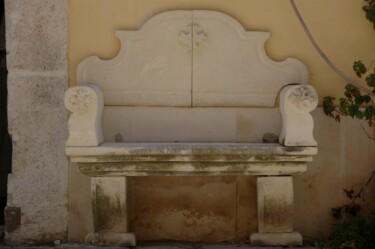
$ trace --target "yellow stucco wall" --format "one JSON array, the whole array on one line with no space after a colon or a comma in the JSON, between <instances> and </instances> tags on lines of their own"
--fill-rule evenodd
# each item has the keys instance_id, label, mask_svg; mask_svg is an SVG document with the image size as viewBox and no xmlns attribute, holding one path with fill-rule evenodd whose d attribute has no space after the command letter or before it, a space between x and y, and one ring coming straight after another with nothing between
<instances>
[{"instance_id":1,"label":"yellow stucco wall","mask_svg":"<svg viewBox=\"0 0 375 249\"><path fill-rule=\"evenodd\" d=\"M247 30L270 31L271 37L266 44L266 50L271 58L275 60L283 60L289 56L295 57L303 61L307 65L310 75L310 83L315 86L321 98L327 95L340 96L345 82L334 73L320 57L309 42L294 13L288 0L157 0L69 0L69 60L70 84L75 85L75 71L80 61L89 55L97 55L104 59L110 59L118 53L120 44L114 33L117 29L137 29L147 20L154 15L167 10L186 9L204 9L221 11L235 17ZM301 13L316 40L321 47L337 66L354 79L357 78L351 69L353 60L360 59L366 63L370 63L375 57L375 36L371 24L365 20L364 13L361 8L365 1L358 0L295 0Z\"/></svg>"}]
</instances>

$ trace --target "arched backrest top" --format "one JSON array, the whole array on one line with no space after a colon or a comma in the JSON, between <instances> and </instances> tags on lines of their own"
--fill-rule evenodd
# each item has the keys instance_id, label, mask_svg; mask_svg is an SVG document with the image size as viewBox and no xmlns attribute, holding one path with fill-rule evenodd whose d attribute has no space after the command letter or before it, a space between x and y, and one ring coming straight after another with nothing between
<instances>
[{"instance_id":1,"label":"arched backrest top","mask_svg":"<svg viewBox=\"0 0 375 249\"><path fill-rule=\"evenodd\" d=\"M307 84L308 78L306 67L298 60L290 58L282 62L274 62L265 54L264 43L269 36L269 32L258 32L246 31L237 20L221 12L201 10L175 10L161 13L151 18L138 30L125 30L117 31L116 36L121 40L121 49L118 55L111 60L101 60L97 57L90 57L82 61L77 70L77 83L94 83L103 89L105 105L165 106L189 106L193 107L206 106L274 106L276 96L283 86L294 83Z\"/></svg>"},{"instance_id":2,"label":"arched backrest top","mask_svg":"<svg viewBox=\"0 0 375 249\"><path fill-rule=\"evenodd\" d=\"M265 39L269 38L269 32L261 31L260 32L256 31L247 32L241 24L234 18L222 12L207 10L175 10L169 11L162 12L154 16L149 19L137 30L116 30L116 37L120 38L130 33L133 33L133 35L141 35L142 33L146 33L153 29L158 25L162 25L166 22L172 22L177 19L185 18L190 19L194 22L194 18L199 18L203 16L207 19L211 19L219 22L223 22L229 25L241 35L245 37L253 38L255 36L259 36Z\"/></svg>"}]
</instances>

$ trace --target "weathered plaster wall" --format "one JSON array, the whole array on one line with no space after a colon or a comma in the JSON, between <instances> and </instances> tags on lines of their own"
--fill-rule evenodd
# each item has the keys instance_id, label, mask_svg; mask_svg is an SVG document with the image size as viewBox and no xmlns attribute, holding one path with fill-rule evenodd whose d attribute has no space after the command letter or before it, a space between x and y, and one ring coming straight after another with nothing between
<instances>
[{"instance_id":1,"label":"weathered plaster wall","mask_svg":"<svg viewBox=\"0 0 375 249\"><path fill-rule=\"evenodd\" d=\"M300 232L305 236L316 238L327 236L331 230L331 226L335 221L331 216L331 208L340 206L344 204L348 204L348 200L345 195L343 189L349 189L353 187L357 190L361 188L375 168L374 161L375 163L375 142L369 139L363 131L361 125L367 128L367 124L348 118L344 118L341 123L336 123L331 119L327 118L323 112L322 108L318 108L313 114L315 125L314 135L318 142L318 153L313 162L309 164L307 172L294 178L295 189L295 229ZM373 181L369 186L365 195L365 201L357 202L362 205L364 214L373 212L375 205L375 182Z\"/></svg>"},{"instance_id":2,"label":"weathered plaster wall","mask_svg":"<svg viewBox=\"0 0 375 249\"><path fill-rule=\"evenodd\" d=\"M339 96L344 83L324 62L315 51L307 39L287 0L238 0L234 1L214 0L187 0L183 1L171 0L156 1L104 0L69 0L69 43L70 84L75 85L75 71L78 64L82 59L90 55L96 55L108 59L116 55L119 49L119 42L114 35L115 29L137 29L149 18L157 13L167 10L184 9L206 9L222 11L238 19L247 30L271 30L271 38L266 44L267 51L271 58L278 60L293 56L303 61L309 69L311 84L316 87L321 98L326 95L334 95ZM206 241L212 242L248 239L248 235L256 230L256 206L255 177L164 177L130 178L130 231L137 233L139 241L159 240ZM373 169L375 143L366 137L357 122L347 119L338 124L324 116L322 109L317 109L314 114L316 125L315 134L319 144L319 153L305 174L295 178L295 228L304 235L316 238L327 235L333 221L330 216L330 208L343 204L346 200L342 190L365 181ZM296 1L307 24L322 48L335 63L348 74L355 77L351 71L352 61L358 59L369 62L374 58L373 47L375 39L371 25L365 21L361 1L353 0L312 1L306 0ZM84 236L92 230L89 194L89 178L80 174L73 163L70 167L70 211L69 240L74 241L82 241ZM374 208L374 184L365 199L370 203L369 210Z\"/></svg>"},{"instance_id":3,"label":"weathered plaster wall","mask_svg":"<svg viewBox=\"0 0 375 249\"><path fill-rule=\"evenodd\" d=\"M9 131L11 135L13 144L12 174L9 175L8 190L8 198L6 214L6 240L10 243L45 243L59 239L64 241L67 237L68 205L68 162L64 153L64 145L67 138L67 113L63 104L63 97L68 85L68 63L67 59L68 37L67 27L68 23L67 13L68 1L64 0L5 0L6 14L6 39L8 78L8 109Z\"/></svg>"}]
</instances>

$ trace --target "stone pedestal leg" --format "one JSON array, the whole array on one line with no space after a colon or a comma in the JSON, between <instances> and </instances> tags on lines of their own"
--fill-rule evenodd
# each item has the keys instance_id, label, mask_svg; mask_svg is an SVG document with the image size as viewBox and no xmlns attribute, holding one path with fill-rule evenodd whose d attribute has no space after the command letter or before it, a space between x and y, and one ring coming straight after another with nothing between
<instances>
[{"instance_id":1,"label":"stone pedestal leg","mask_svg":"<svg viewBox=\"0 0 375 249\"><path fill-rule=\"evenodd\" d=\"M258 233L252 234L250 238L252 245L278 245L287 246L291 245L296 246L302 245L302 235L293 231L293 180L291 176L277 176L275 177L258 177L257 183L258 215Z\"/></svg>"},{"instance_id":2,"label":"stone pedestal leg","mask_svg":"<svg viewBox=\"0 0 375 249\"><path fill-rule=\"evenodd\" d=\"M127 196L127 181L126 177L91 177L91 191L93 211L94 231L86 236L85 241L87 244L108 246L135 246L136 242L135 234L128 232Z\"/></svg>"}]
</instances>

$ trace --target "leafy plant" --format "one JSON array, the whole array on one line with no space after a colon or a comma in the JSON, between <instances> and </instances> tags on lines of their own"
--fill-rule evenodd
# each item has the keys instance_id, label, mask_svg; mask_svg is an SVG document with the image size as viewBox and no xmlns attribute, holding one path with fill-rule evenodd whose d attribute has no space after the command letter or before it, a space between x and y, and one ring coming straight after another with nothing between
<instances>
[{"instance_id":1,"label":"leafy plant","mask_svg":"<svg viewBox=\"0 0 375 249\"><path fill-rule=\"evenodd\" d=\"M324 248L339 249L364 249L375 248L375 217L366 217L358 214L362 210L361 205L356 202L361 199L364 200L364 194L371 181L374 179L375 171L374 171L363 186L359 190L355 190L357 184L350 189L344 189L345 194L350 203L331 209L332 214L335 219L339 220L339 223L333 225L333 232L328 242L324 243Z\"/></svg>"},{"instance_id":2,"label":"leafy plant","mask_svg":"<svg viewBox=\"0 0 375 249\"><path fill-rule=\"evenodd\" d=\"M359 78L363 78L369 88L362 87L355 82L346 85L345 87L344 96L339 99L338 105L336 105L334 97L328 96L324 97L323 102L323 107L325 114L339 122L340 122L342 116L349 116L352 118L362 120L366 120L368 125L372 130L372 134L368 133L362 125L362 128L369 138L375 140L375 109L374 102L372 98L375 94L375 68L372 63L367 67L362 61L358 60L353 63L353 70ZM363 8L366 15L366 19L372 23L375 30L375 0L365 0L366 4ZM361 87L361 90L358 88Z\"/></svg>"},{"instance_id":3,"label":"leafy plant","mask_svg":"<svg viewBox=\"0 0 375 249\"><path fill-rule=\"evenodd\" d=\"M365 200L364 195L367 188L371 182L374 178L375 174L374 170L367 180L365 184L358 190L355 189L360 185L356 185L349 189L344 189L346 196L350 202L347 204L334 208L331 209L332 216L337 219L341 220L347 218L354 217L358 215L362 208L361 207L357 202L360 199L364 201Z\"/></svg>"},{"instance_id":4,"label":"leafy plant","mask_svg":"<svg viewBox=\"0 0 375 249\"><path fill-rule=\"evenodd\" d=\"M375 220L372 218L368 218L361 216L356 216L342 221L339 223L334 225L331 239L325 245L326 248L339 249L366 249L375 248Z\"/></svg>"},{"instance_id":5,"label":"leafy plant","mask_svg":"<svg viewBox=\"0 0 375 249\"><path fill-rule=\"evenodd\" d=\"M361 199L364 200L364 194L366 189L374 178L375 172L374 170L371 175L363 186L357 191L354 186L350 189L344 189L346 196L349 200L347 204L337 207L331 209L333 217L340 221L333 226L333 231L331 237L327 243L325 243L325 247L336 249L364 249L375 248L375 221L374 217L365 217L359 214L362 209L361 205L357 201ZM338 101L338 105L335 105L335 98L328 96L323 98L323 107L325 114L339 122L341 116L348 116L354 119L366 120L369 127L372 128L372 134L368 133L362 125L362 128L369 138L375 140L375 106L372 98L375 96L375 69L372 65L366 66L362 61L358 60L353 63L353 69L357 76L366 82L367 87L362 86L344 75L346 80L350 83L345 86L344 95ZM366 19L372 23L375 30L375 0L365 0L366 4L363 8L366 15ZM336 70L340 73L342 71Z\"/></svg>"},{"instance_id":6,"label":"leafy plant","mask_svg":"<svg viewBox=\"0 0 375 249\"><path fill-rule=\"evenodd\" d=\"M375 107L372 98L369 94L364 94L355 86L351 84L347 84L345 87L344 96L339 99L339 105L337 108L334 102L335 98L330 96L324 97L323 102L323 108L326 115L333 118L338 122L340 122L340 116L349 116L355 119L366 120L369 127L373 129L373 135L367 134L370 138L375 139ZM369 73L371 66L367 67L360 61L355 61L353 65L353 69L358 77L361 77L366 75L365 80L372 93L375 94L375 68L372 68L374 72Z\"/></svg>"}]
</instances>

